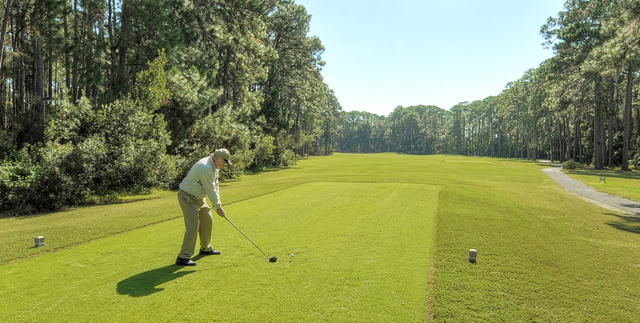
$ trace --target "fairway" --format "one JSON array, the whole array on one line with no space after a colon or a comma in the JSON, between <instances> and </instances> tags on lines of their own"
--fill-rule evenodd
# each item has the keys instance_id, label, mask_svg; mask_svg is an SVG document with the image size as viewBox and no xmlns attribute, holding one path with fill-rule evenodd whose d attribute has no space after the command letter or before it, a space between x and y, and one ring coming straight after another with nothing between
<instances>
[{"instance_id":1,"label":"fairway","mask_svg":"<svg viewBox=\"0 0 640 323\"><path fill-rule=\"evenodd\" d=\"M228 217L270 257L279 256L279 261L272 263L225 219L215 216L213 247L222 251L221 256L195 257L196 268L173 265L183 239L184 227L175 192L158 192L148 196L138 196L117 204L85 207L44 215L0 219L0 239L8 247L0 250L0 322L200 322L555 322L634 322L640 309L640 261L638 257L640 224L637 217L630 217L594 205L562 187L540 170L548 165L530 161L442 155L421 156L390 154L343 154L305 159L290 168L266 171L221 184L221 194ZM46 247L33 248L33 235L46 235ZM477 264L468 263L469 249L478 250ZM623 186L635 185L631 178Z\"/></svg>"},{"instance_id":2,"label":"fairway","mask_svg":"<svg viewBox=\"0 0 640 323\"><path fill-rule=\"evenodd\" d=\"M269 263L264 255L223 219L215 217L213 245L222 251L222 256L197 257L198 267L183 267L172 265L183 233L182 219L173 220L84 244L80 246L26 260L2 265L0 273L0 321L61 321L76 322L137 321L310 322L346 321L397 322L423 321L428 317L430 284L432 278L435 217L440 186L400 183L365 183L313 182L299 185L230 205L227 209L228 217L270 256L277 255L280 259L275 263Z\"/></svg>"}]
</instances>

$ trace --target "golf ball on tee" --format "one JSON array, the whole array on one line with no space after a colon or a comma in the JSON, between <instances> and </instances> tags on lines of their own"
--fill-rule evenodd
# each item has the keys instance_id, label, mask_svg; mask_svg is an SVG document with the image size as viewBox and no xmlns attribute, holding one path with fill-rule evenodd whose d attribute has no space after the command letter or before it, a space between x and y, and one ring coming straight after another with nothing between
<instances>
[{"instance_id":1,"label":"golf ball on tee","mask_svg":"<svg viewBox=\"0 0 640 323\"><path fill-rule=\"evenodd\" d=\"M291 254L291 257L294 257L294 254Z\"/></svg>"}]
</instances>

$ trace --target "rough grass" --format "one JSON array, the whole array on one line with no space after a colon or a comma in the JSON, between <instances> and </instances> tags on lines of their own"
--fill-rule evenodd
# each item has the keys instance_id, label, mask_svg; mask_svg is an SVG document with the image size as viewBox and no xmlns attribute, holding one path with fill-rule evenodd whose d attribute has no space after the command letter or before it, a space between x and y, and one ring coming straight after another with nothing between
<instances>
[{"instance_id":1,"label":"rough grass","mask_svg":"<svg viewBox=\"0 0 640 323\"><path fill-rule=\"evenodd\" d=\"M625 197L636 201L640 201L640 174L637 170L632 171L610 170L563 170L569 175L600 191L614 195ZM600 181L603 176L607 181Z\"/></svg>"},{"instance_id":2,"label":"rough grass","mask_svg":"<svg viewBox=\"0 0 640 323\"><path fill-rule=\"evenodd\" d=\"M0 321L234 321L287 322L318 321L405 322L416 321L459 322L634 322L640 309L640 261L637 256L640 221L597 207L564 190L542 172L540 163L496 159L449 156L411 156L391 154L359 155L338 154L326 157L310 158L289 169L253 175L222 185L222 198L231 219L270 255L281 257L276 264L270 262L224 219L216 218L214 246L224 251L222 256L200 258L195 268L183 268L171 265L178 251L183 228L174 192L147 201L159 207L133 211L143 201L103 207L119 207L118 214L128 211L157 224L132 223L119 234L105 233L72 245L51 253L48 241L84 234L92 226L87 223L59 233L63 238L48 235L46 248L32 249L33 237L14 245L15 251L0 250L3 259L15 259L0 266ZM53 214L33 219L33 232L52 225ZM0 219L0 236L18 221L27 219ZM478 263L470 264L467 259L469 248L478 249ZM71 210L55 222L80 217L77 212L85 209ZM18 258L28 252L34 253L31 259Z\"/></svg>"}]
</instances>

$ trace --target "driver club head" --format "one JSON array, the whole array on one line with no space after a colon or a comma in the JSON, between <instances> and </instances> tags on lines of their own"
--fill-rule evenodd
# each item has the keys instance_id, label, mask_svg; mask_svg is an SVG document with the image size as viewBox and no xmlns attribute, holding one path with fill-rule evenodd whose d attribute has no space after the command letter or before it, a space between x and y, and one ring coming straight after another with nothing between
<instances>
[{"instance_id":1,"label":"driver club head","mask_svg":"<svg viewBox=\"0 0 640 323\"><path fill-rule=\"evenodd\" d=\"M268 261L272 262L276 262L278 258L279 257L275 256L268 259L270 260Z\"/></svg>"}]
</instances>

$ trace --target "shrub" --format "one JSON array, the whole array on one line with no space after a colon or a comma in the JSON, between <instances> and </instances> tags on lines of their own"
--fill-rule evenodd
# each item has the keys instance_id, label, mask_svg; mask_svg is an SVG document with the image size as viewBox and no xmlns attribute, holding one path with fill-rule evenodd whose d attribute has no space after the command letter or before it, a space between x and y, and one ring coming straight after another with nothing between
<instances>
[{"instance_id":1,"label":"shrub","mask_svg":"<svg viewBox=\"0 0 640 323\"><path fill-rule=\"evenodd\" d=\"M34 189L39 195L40 202L39 208L54 209L59 209L65 206L71 206L81 204L91 192L91 188L92 176L95 176L92 170L93 164L87 162L82 151L72 143L61 144L57 142L49 142L40 152L42 176L38 184Z\"/></svg>"},{"instance_id":2,"label":"shrub","mask_svg":"<svg viewBox=\"0 0 640 323\"><path fill-rule=\"evenodd\" d=\"M632 168L636 170L640 170L640 153L636 153L631 159L630 157L629 164L630 168Z\"/></svg>"},{"instance_id":3,"label":"shrub","mask_svg":"<svg viewBox=\"0 0 640 323\"><path fill-rule=\"evenodd\" d=\"M587 168L588 165L586 165L586 166L580 163L573 161L575 160L569 159L571 160L566 161L563 163L562 164L564 169L583 169Z\"/></svg>"},{"instance_id":4,"label":"shrub","mask_svg":"<svg viewBox=\"0 0 640 323\"><path fill-rule=\"evenodd\" d=\"M139 73L140 82L134 90L136 98L127 97L98 107L93 107L86 98L81 98L76 106L63 97L55 100L56 106L51 110L48 126L45 130L45 143L39 149L35 149L12 162L2 163L0 173L0 209L19 209L23 206L30 205L38 209L54 209L81 204L89 200L103 200L99 196L108 197L123 191L144 191L154 187L174 187L183 159L165 154L170 141L163 116L154 113L171 95L165 90L166 78L162 68L166 62L162 54L150 66L149 70Z\"/></svg>"},{"instance_id":5,"label":"shrub","mask_svg":"<svg viewBox=\"0 0 640 323\"><path fill-rule=\"evenodd\" d=\"M17 150L15 140L15 133L0 128L0 160L3 160L13 154Z\"/></svg>"},{"instance_id":6,"label":"shrub","mask_svg":"<svg viewBox=\"0 0 640 323\"><path fill-rule=\"evenodd\" d=\"M258 138L258 142L255 144L254 155L253 167L260 169L266 166L272 166L273 153L276 148L274 144L275 137L266 135Z\"/></svg>"},{"instance_id":7,"label":"shrub","mask_svg":"<svg viewBox=\"0 0 640 323\"><path fill-rule=\"evenodd\" d=\"M5 211L9 210L12 214L29 213L33 208L32 203L37 200L36 193L34 189L40 175L40 167L28 161L18 161L14 162L5 162L0 165L0 210Z\"/></svg>"}]
</instances>

